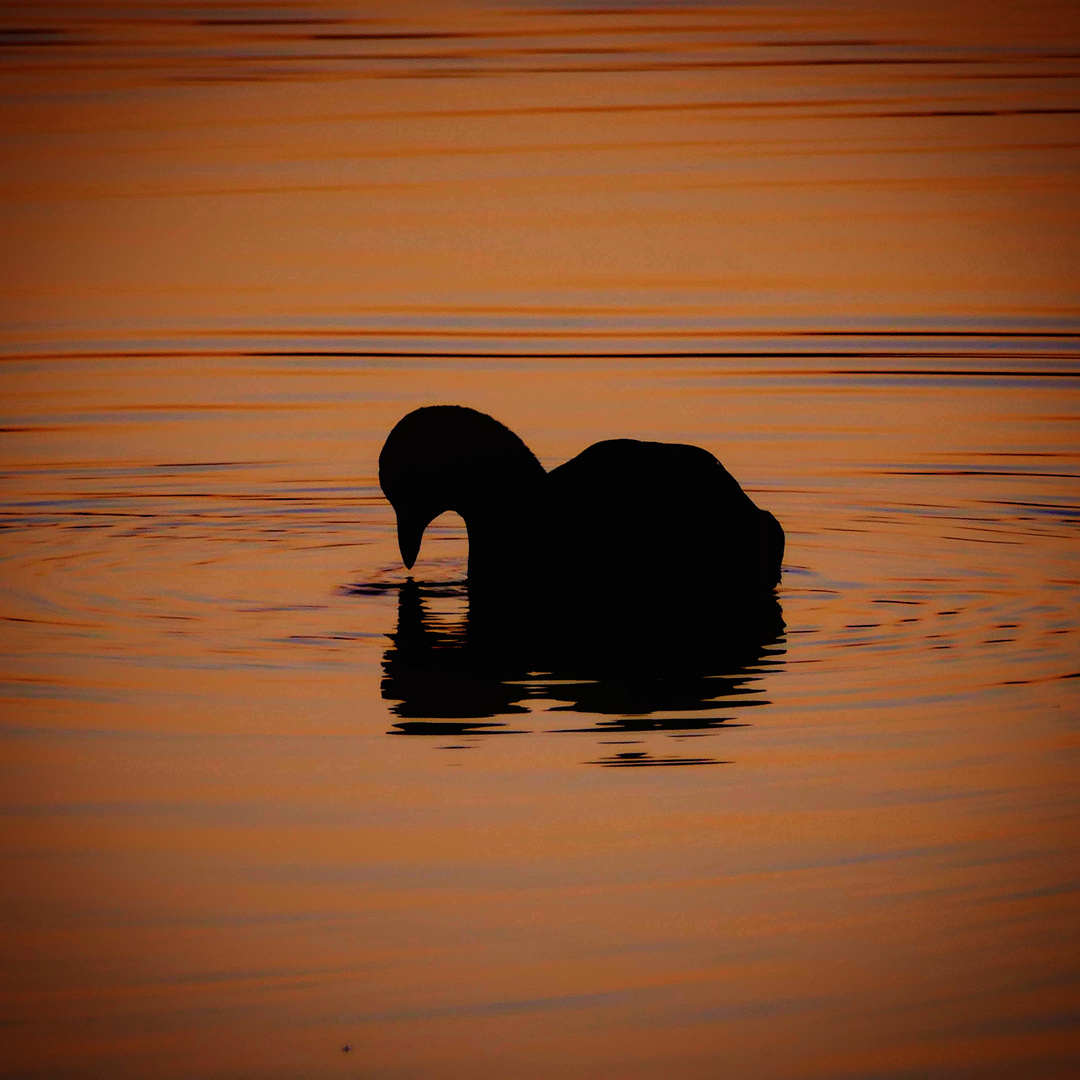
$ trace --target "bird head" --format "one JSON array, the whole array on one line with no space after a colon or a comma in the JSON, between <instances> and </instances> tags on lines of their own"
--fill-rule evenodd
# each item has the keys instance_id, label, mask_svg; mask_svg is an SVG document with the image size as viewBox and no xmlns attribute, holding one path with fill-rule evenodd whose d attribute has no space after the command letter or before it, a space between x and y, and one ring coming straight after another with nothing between
<instances>
[{"instance_id":1,"label":"bird head","mask_svg":"<svg viewBox=\"0 0 1080 1080\"><path fill-rule=\"evenodd\" d=\"M460 406L430 406L413 411L400 420L387 437L379 459L379 484L396 513L399 549L406 568L414 567L426 526L440 514L450 509L462 515L468 528L471 520L494 517L522 499L545 473L541 465L520 438L503 425L481 412Z\"/></svg>"}]
</instances>

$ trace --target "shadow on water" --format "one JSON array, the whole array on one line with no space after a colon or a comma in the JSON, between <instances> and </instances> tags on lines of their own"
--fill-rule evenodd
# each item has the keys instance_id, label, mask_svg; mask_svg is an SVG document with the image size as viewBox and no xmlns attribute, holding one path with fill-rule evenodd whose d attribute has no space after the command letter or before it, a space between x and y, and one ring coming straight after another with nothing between
<instances>
[{"instance_id":1,"label":"shadow on water","mask_svg":"<svg viewBox=\"0 0 1080 1080\"><path fill-rule=\"evenodd\" d=\"M382 695L398 719L389 733L468 740L448 748L463 749L481 735L520 734L534 729L523 722L539 715L563 720L549 732L627 736L601 742L605 746L640 744L649 732L679 739L701 737L735 725L742 710L767 703L759 685L766 668L782 663L784 621L779 603L773 597L725 614L706 600L634 600L633 606L588 606L587 610L545 603L543 597L520 596L512 602L470 594L466 585L423 585L411 579L399 587L398 624L383 658ZM720 764L710 756L680 757L628 749L587 763L611 767Z\"/></svg>"}]
</instances>

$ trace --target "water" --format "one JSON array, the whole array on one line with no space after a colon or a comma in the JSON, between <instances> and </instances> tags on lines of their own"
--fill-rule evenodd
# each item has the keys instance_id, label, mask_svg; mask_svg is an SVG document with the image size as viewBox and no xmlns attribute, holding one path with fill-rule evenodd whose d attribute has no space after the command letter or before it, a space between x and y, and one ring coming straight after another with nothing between
<instances>
[{"instance_id":1,"label":"water","mask_svg":"<svg viewBox=\"0 0 1080 1080\"><path fill-rule=\"evenodd\" d=\"M3 1076L412 1077L1072 1077L1080 1064L1077 749L1080 303L1077 294L1080 27L1075 6L946 4L700 6L209 4L8 4L0 16L3 524ZM410 590L374 473L384 435L411 408L436 401L473 405L513 427L550 468L604 437L689 441L710 449L788 532L780 634L738 660L664 674L476 668L464 650L466 538L452 515L430 527ZM644 565L628 591L693 588L694 566ZM666 639L642 618L645 657Z\"/></svg>"}]
</instances>

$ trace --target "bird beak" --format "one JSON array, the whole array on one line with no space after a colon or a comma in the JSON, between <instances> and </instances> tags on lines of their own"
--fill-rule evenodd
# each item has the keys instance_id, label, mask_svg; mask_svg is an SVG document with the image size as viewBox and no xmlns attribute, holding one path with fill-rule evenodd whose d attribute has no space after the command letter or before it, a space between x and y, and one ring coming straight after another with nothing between
<instances>
[{"instance_id":1,"label":"bird beak","mask_svg":"<svg viewBox=\"0 0 1080 1080\"><path fill-rule=\"evenodd\" d=\"M399 549L405 567L411 570L418 556L424 532L431 518L426 516L397 512L397 529Z\"/></svg>"}]
</instances>

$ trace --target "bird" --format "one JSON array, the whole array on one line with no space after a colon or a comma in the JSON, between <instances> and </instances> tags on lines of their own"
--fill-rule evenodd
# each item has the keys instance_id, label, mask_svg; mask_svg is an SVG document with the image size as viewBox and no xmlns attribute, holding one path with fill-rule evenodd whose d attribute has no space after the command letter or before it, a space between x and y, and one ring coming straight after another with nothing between
<instances>
[{"instance_id":1,"label":"bird","mask_svg":"<svg viewBox=\"0 0 1080 1080\"><path fill-rule=\"evenodd\" d=\"M609 612L623 597L709 597L710 602L740 602L773 595L780 578L786 535L773 514L757 507L715 456L699 446L621 438L597 442L549 473L517 434L489 415L461 405L432 405L410 411L390 430L379 457L379 484L395 512L400 555L407 570L415 565L426 526L443 511L457 511L466 525L469 547L467 578L471 597L527 590L548 598L572 599L577 605L604 604Z\"/></svg>"}]
</instances>

